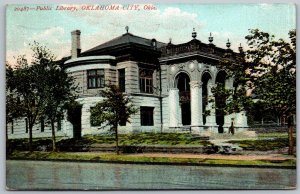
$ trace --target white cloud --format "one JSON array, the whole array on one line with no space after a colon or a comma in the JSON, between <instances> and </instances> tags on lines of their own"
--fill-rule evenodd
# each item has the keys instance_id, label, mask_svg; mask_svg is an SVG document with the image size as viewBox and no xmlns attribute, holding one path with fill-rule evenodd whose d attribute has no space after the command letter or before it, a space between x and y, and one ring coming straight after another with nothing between
<instances>
[{"instance_id":1,"label":"white cloud","mask_svg":"<svg viewBox=\"0 0 300 194\"><path fill-rule=\"evenodd\" d=\"M65 56L68 56L70 52L70 46L71 48L70 40L66 41L62 41L65 33L65 30L61 27L59 27L55 26L57 27L52 27L44 30L38 33L36 32L32 34L32 35L25 38L22 43L24 45L18 49L11 50L7 50L6 57L6 61L7 61L11 64L15 64L15 58L20 55L26 55L27 58L29 62L31 61L32 57L31 57L33 53L32 53L30 44L31 44L35 41L39 42L41 45L45 46L51 50L55 56L59 59Z\"/></svg>"},{"instance_id":2,"label":"white cloud","mask_svg":"<svg viewBox=\"0 0 300 194\"><path fill-rule=\"evenodd\" d=\"M63 28L61 27L52 27L45 30L40 33L34 33L32 37L30 37L30 40L34 40L38 41L38 42L47 40L47 42L55 44L60 43L61 38L64 34L65 32Z\"/></svg>"},{"instance_id":3,"label":"white cloud","mask_svg":"<svg viewBox=\"0 0 300 194\"><path fill-rule=\"evenodd\" d=\"M124 10L112 11L113 10L105 11L86 11L64 12L70 19L68 22L68 27L64 26L51 26L46 29L37 30L33 33L29 33L30 31L19 40L14 42L15 49L10 48L10 52L7 53L8 59L11 59L13 55L16 56L19 54L30 54L30 47L28 44L33 42L35 40L46 46L59 58L70 55L71 43L70 26L80 30L81 30L81 41L82 51L87 50L121 35L125 33L125 26L129 26L129 32L135 35L144 37L149 39L153 38L166 43L168 42L171 37L174 44L186 43L192 39L191 34L194 27L198 34L197 38L203 42L208 43L207 39L209 35L204 29L205 23L199 19L197 14L188 12L176 7L169 7L163 10L155 10L147 11L143 10L137 11L128 11ZM231 42L231 48L237 52L240 41L244 47L246 45L243 37L237 37L234 33L230 32L213 31L214 40L214 44L219 47L226 48L227 39L229 38ZM83 5L67 5L70 6L75 6L79 9ZM141 9L144 5L140 5ZM84 26L90 26L85 28Z\"/></svg>"},{"instance_id":4,"label":"white cloud","mask_svg":"<svg viewBox=\"0 0 300 194\"><path fill-rule=\"evenodd\" d=\"M155 38L159 41L168 42L171 37L174 43L181 43L186 42L192 39L191 34L193 28L199 31L204 25L199 21L196 14L183 11L179 8L169 7L164 10L140 11L90 11L68 12L68 14L78 20L83 21L95 28L95 32L91 34L86 34L86 29L80 29L82 32L82 49L86 50L100 44L112 39L125 33L125 26L129 26L129 32L141 37L151 38Z\"/></svg>"},{"instance_id":5,"label":"white cloud","mask_svg":"<svg viewBox=\"0 0 300 194\"><path fill-rule=\"evenodd\" d=\"M208 38L209 34L204 33L205 22L203 22L199 19L197 14L187 12L175 7L169 7L164 10L146 11L118 11L117 13L114 11L98 11L76 12L69 12L68 14L78 20L84 21L96 28L94 33L87 35L85 29L81 29L82 33L81 40L82 38L82 50L84 51L121 35L125 33L125 26L129 26L129 32L146 38L155 38L159 41L167 43L171 37L172 39L172 43L177 44L188 42L192 39L191 34L194 27L198 34L197 38L203 42L208 43ZM244 37L240 37L231 32L214 32L212 32L214 37L214 44L219 47L226 48L227 39L229 38L231 43L231 49L237 52L240 42L243 46L247 46Z\"/></svg>"}]
</instances>

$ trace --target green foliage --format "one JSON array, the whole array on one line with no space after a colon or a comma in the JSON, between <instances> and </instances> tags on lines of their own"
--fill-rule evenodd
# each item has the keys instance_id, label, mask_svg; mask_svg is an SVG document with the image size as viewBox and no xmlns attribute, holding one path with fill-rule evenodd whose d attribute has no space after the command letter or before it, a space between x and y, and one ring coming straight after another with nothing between
<instances>
[{"instance_id":1,"label":"green foliage","mask_svg":"<svg viewBox=\"0 0 300 194\"><path fill-rule=\"evenodd\" d=\"M200 139L196 137L189 133L134 133L132 134L120 134L119 137L121 146L122 145L211 145L208 141L198 140ZM111 135L88 135L83 137L83 139L86 139L98 144L112 144L114 141L114 137Z\"/></svg>"},{"instance_id":2,"label":"green foliage","mask_svg":"<svg viewBox=\"0 0 300 194\"><path fill-rule=\"evenodd\" d=\"M95 107L91 109L91 124L95 126L99 126L103 124L105 124L105 126L111 126L112 131L115 131L118 124L125 121L130 123L130 119L129 121L131 115L136 113L138 111L134 107L129 98L126 96L124 94L117 86L113 85L108 85L104 91L103 89L100 93L103 98L104 98L101 102L97 103Z\"/></svg>"},{"instance_id":3,"label":"green foliage","mask_svg":"<svg viewBox=\"0 0 300 194\"><path fill-rule=\"evenodd\" d=\"M289 141L287 137L282 137L284 138L279 137L281 138L264 139L252 140L244 140L238 141L240 140L229 141L229 143L238 143L240 147L241 147L245 150L249 150L262 151L274 150L282 148L285 148L289 146ZM295 140L294 145L294 146L296 145Z\"/></svg>"},{"instance_id":4,"label":"green foliage","mask_svg":"<svg viewBox=\"0 0 300 194\"><path fill-rule=\"evenodd\" d=\"M256 29L251 29L246 37L249 49L246 51L241 51L240 54L235 54L228 52L220 63L218 67L226 71L227 77L234 77L233 90L225 89L223 84L218 84L212 91L214 96L225 101L224 106L217 106L217 108L222 110L225 113L231 113L238 112L242 110L246 110L248 114L252 114L254 119L258 115L268 115L271 113L278 118L288 114L290 112L295 114L296 108L296 31L292 30L289 32L290 42L287 42L282 39L275 39L274 36Z\"/></svg>"},{"instance_id":5,"label":"green foliage","mask_svg":"<svg viewBox=\"0 0 300 194\"><path fill-rule=\"evenodd\" d=\"M72 91L76 89L73 86L73 79L67 75L67 73L62 69L59 66L55 61L55 57L50 50L36 42L35 42L30 46L33 52L31 64L29 64L25 56L19 56L15 65L15 70L8 65L6 74L7 78L7 116L11 119L23 116L28 119L29 135L29 144L30 150L32 145L32 129L37 120L44 118L50 120L52 128L53 146L55 142L54 123L57 119L57 118L61 116L64 109L64 104L74 98Z\"/></svg>"},{"instance_id":6,"label":"green foliage","mask_svg":"<svg viewBox=\"0 0 300 194\"><path fill-rule=\"evenodd\" d=\"M253 93L257 99L264 103L264 109L273 112L276 116L280 117L289 113L295 113L296 109L296 34L296 30L291 30L289 34L290 36L290 42L287 42L282 39L276 40L274 36L256 29L254 30L250 30L250 35L246 36L250 48L246 53L246 61L249 65L249 70L248 68L249 75L252 85Z\"/></svg>"},{"instance_id":7,"label":"green foliage","mask_svg":"<svg viewBox=\"0 0 300 194\"><path fill-rule=\"evenodd\" d=\"M47 84L45 84L44 93L47 93L46 98L45 111L44 111L46 118L53 122L58 121L58 119L62 117L63 112L66 108L66 105L73 101L77 97L74 95L76 88L74 85L74 81L72 77L68 76L64 69L60 68L54 61L50 61L46 64L46 68L47 76L44 78L47 80Z\"/></svg>"},{"instance_id":8,"label":"green foliage","mask_svg":"<svg viewBox=\"0 0 300 194\"><path fill-rule=\"evenodd\" d=\"M13 122L11 121L15 118L21 117L24 113L24 108L21 104L20 100L13 92L15 88L15 79L14 72L13 68L6 63L6 124L9 122Z\"/></svg>"},{"instance_id":9,"label":"green foliage","mask_svg":"<svg viewBox=\"0 0 300 194\"><path fill-rule=\"evenodd\" d=\"M248 68L248 64L244 63L244 51L238 54L234 54L228 51L223 57L223 58L217 66L221 69L225 71L226 73L225 79L233 79L233 84L231 89L225 87L225 83L216 83L216 86L212 88L212 92L215 97L216 101L215 107L219 112L223 112L223 114L227 114L236 113L245 110L247 111L252 102L251 98L247 95L248 83L249 79L245 73L246 69Z\"/></svg>"},{"instance_id":10,"label":"green foliage","mask_svg":"<svg viewBox=\"0 0 300 194\"><path fill-rule=\"evenodd\" d=\"M112 130L115 134L116 146L116 151L119 155L118 140L118 125L122 122L129 122L130 124L130 120L129 120L131 115L136 113L138 111L137 110L133 105L128 97L123 94L123 93L117 86L113 85L108 85L105 89L100 92L101 96L104 98L101 102L97 103L95 107L91 109L91 124L95 126L96 125L100 125L104 124L104 128L106 126L110 126L111 132Z\"/></svg>"},{"instance_id":11,"label":"green foliage","mask_svg":"<svg viewBox=\"0 0 300 194\"><path fill-rule=\"evenodd\" d=\"M11 153L13 151L28 151L29 149L28 143L27 139L10 139L8 140L7 153ZM52 140L48 138L33 138L32 147L33 150L40 151L50 151L52 147L51 144L52 144Z\"/></svg>"}]
</instances>

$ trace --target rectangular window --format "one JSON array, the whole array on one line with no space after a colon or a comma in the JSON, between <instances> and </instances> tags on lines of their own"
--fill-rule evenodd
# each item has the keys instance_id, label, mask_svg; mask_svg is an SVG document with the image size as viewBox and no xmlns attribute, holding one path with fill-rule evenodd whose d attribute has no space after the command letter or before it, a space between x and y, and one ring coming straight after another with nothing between
<instances>
[{"instance_id":1,"label":"rectangular window","mask_svg":"<svg viewBox=\"0 0 300 194\"><path fill-rule=\"evenodd\" d=\"M153 93L153 70L144 69L140 69L139 74L139 80L140 88L140 92L145 93Z\"/></svg>"},{"instance_id":2,"label":"rectangular window","mask_svg":"<svg viewBox=\"0 0 300 194\"><path fill-rule=\"evenodd\" d=\"M140 107L141 124L143 126L152 126L154 125L153 116L154 107Z\"/></svg>"},{"instance_id":3,"label":"rectangular window","mask_svg":"<svg viewBox=\"0 0 300 194\"><path fill-rule=\"evenodd\" d=\"M12 119L11 126L11 134L15 133L14 132L14 121Z\"/></svg>"},{"instance_id":4,"label":"rectangular window","mask_svg":"<svg viewBox=\"0 0 300 194\"><path fill-rule=\"evenodd\" d=\"M58 116L57 121L57 131L61 131L61 126L62 128L61 123L61 118L62 117Z\"/></svg>"},{"instance_id":5,"label":"rectangular window","mask_svg":"<svg viewBox=\"0 0 300 194\"><path fill-rule=\"evenodd\" d=\"M104 70L102 69L97 69L93 70L88 70L87 73L87 77L88 87L89 89L98 88L104 88L105 83L104 82Z\"/></svg>"},{"instance_id":6,"label":"rectangular window","mask_svg":"<svg viewBox=\"0 0 300 194\"><path fill-rule=\"evenodd\" d=\"M119 87L122 92L125 92L125 69L119 69L118 71L119 77L119 81L118 79L119 83Z\"/></svg>"},{"instance_id":7,"label":"rectangular window","mask_svg":"<svg viewBox=\"0 0 300 194\"><path fill-rule=\"evenodd\" d=\"M28 118L25 118L25 123L26 133L28 133Z\"/></svg>"},{"instance_id":8,"label":"rectangular window","mask_svg":"<svg viewBox=\"0 0 300 194\"><path fill-rule=\"evenodd\" d=\"M45 127L44 118L42 118L40 119L41 127L41 132L44 132Z\"/></svg>"}]
</instances>

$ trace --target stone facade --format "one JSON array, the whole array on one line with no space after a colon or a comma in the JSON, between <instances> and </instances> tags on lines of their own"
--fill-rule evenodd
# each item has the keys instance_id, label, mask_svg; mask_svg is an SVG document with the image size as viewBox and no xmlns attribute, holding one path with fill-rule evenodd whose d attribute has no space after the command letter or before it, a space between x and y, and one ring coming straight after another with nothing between
<instances>
[{"instance_id":1,"label":"stone facade","mask_svg":"<svg viewBox=\"0 0 300 194\"><path fill-rule=\"evenodd\" d=\"M154 39L150 40L127 33L103 44L82 53L80 47L80 31L72 31L72 38L71 59L65 60L63 66L70 76L74 77L77 86L78 102L82 105L81 112L81 135L107 133L110 128L99 126L92 126L90 120L90 109L103 99L98 92L103 89L102 82L119 85L124 84L124 91L131 99L134 106L138 108L138 112L130 118L131 122L119 127L119 133L150 132L177 132L189 130L193 133L200 134L207 131L215 133L226 133L233 120L237 130L244 130L247 126L247 118L245 112L228 115L223 115L216 111L217 102L211 91L217 83L221 83L227 88L233 88L233 78L225 79L226 72L217 68L217 63L221 60L223 53L229 53L233 56L238 54L229 49L221 49L212 44L205 44L196 39L195 33L191 42L178 45L161 43ZM61 123L61 130L56 135L73 137L73 126L65 118ZM14 133L8 136L19 138L25 135L23 121L14 122ZM32 136L50 136L51 129L44 133L36 131ZM102 77L98 76L99 71Z\"/></svg>"}]
</instances>

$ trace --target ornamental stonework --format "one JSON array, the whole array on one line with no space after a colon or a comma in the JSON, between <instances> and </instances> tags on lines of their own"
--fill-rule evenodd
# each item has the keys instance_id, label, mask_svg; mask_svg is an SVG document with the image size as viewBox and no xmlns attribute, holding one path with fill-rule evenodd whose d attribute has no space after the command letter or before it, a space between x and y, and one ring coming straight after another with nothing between
<instances>
[{"instance_id":1,"label":"ornamental stonework","mask_svg":"<svg viewBox=\"0 0 300 194\"><path fill-rule=\"evenodd\" d=\"M190 83L190 87L193 88L201 88L202 86L202 82L198 81L191 81Z\"/></svg>"}]
</instances>

